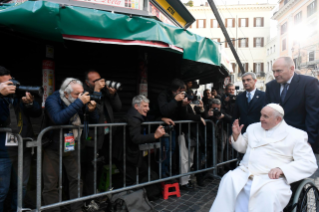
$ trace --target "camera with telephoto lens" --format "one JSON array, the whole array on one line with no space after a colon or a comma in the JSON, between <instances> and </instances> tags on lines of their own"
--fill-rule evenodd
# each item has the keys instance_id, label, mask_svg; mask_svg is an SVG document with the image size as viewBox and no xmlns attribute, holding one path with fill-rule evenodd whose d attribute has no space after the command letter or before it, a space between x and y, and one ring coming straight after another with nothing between
<instances>
[{"instance_id":1,"label":"camera with telephoto lens","mask_svg":"<svg viewBox=\"0 0 319 212\"><path fill-rule=\"evenodd\" d=\"M90 94L90 100L96 101L100 101L101 100L101 96L99 95Z\"/></svg>"},{"instance_id":2,"label":"camera with telephoto lens","mask_svg":"<svg viewBox=\"0 0 319 212\"><path fill-rule=\"evenodd\" d=\"M24 86L20 84L20 82L14 79L12 79L8 80L12 82L15 87L16 85L16 91L17 95L21 95L21 96L25 95L26 92L29 92L31 95L41 97L43 96L43 88L39 86Z\"/></svg>"},{"instance_id":3,"label":"camera with telephoto lens","mask_svg":"<svg viewBox=\"0 0 319 212\"><path fill-rule=\"evenodd\" d=\"M167 125L169 126L164 126L164 128L165 132L169 132L173 130L174 128L174 126L172 125Z\"/></svg>"},{"instance_id":4,"label":"camera with telephoto lens","mask_svg":"<svg viewBox=\"0 0 319 212\"><path fill-rule=\"evenodd\" d=\"M213 111L213 117L218 118L221 116L221 113L218 108L213 108L212 113Z\"/></svg>"},{"instance_id":5,"label":"camera with telephoto lens","mask_svg":"<svg viewBox=\"0 0 319 212\"><path fill-rule=\"evenodd\" d=\"M100 101L101 99L101 95L99 95L89 94L91 102L92 101ZM88 91L84 91L83 94L87 92L90 92Z\"/></svg>"},{"instance_id":6,"label":"camera with telephoto lens","mask_svg":"<svg viewBox=\"0 0 319 212\"><path fill-rule=\"evenodd\" d=\"M121 90L121 83L120 82L112 81L106 81L106 86L111 87L109 88L113 88L117 90Z\"/></svg>"}]
</instances>

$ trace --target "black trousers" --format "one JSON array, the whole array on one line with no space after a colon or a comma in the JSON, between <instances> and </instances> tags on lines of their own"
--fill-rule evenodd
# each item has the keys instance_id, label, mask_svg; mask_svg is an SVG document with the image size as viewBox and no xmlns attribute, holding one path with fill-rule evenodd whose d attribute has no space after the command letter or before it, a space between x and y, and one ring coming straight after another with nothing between
<instances>
[{"instance_id":1,"label":"black trousers","mask_svg":"<svg viewBox=\"0 0 319 212\"><path fill-rule=\"evenodd\" d=\"M59 179L59 152L51 149L45 149L43 155L43 183L44 181L43 196L44 204L47 205L59 202L59 191L58 187ZM62 163L65 168L69 183L69 195L70 199L78 198L78 173L79 169L78 162L78 155L77 148L75 148L75 151L67 152L68 153L63 153L62 158ZM71 204L71 212L78 212L82 211L81 207L83 206L83 202L78 202ZM59 207L51 209L47 211L54 212L58 212L60 211ZM82 180L80 180L80 198L82 195Z\"/></svg>"}]
</instances>

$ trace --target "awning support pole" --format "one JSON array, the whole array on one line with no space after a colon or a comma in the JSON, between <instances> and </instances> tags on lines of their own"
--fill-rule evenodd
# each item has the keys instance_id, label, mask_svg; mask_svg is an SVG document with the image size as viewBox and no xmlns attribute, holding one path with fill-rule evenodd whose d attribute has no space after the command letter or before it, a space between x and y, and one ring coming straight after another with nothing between
<instances>
[{"instance_id":1,"label":"awning support pole","mask_svg":"<svg viewBox=\"0 0 319 212\"><path fill-rule=\"evenodd\" d=\"M228 34L224 24L221 18L214 2L212 1L214 0L208 0L208 2L221 29L231 50L239 67L242 74L246 73L239 58L238 55Z\"/></svg>"}]
</instances>

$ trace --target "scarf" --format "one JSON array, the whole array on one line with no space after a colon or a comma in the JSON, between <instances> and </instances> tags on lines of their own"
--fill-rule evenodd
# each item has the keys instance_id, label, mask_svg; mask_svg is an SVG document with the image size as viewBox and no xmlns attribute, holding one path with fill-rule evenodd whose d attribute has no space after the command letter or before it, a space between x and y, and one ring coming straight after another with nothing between
<instances>
[{"instance_id":1,"label":"scarf","mask_svg":"<svg viewBox=\"0 0 319 212\"><path fill-rule=\"evenodd\" d=\"M81 125L81 121L80 117L77 112L72 118L71 116L70 122L73 124L71 125L77 126ZM72 130L74 137L75 141L77 141L78 137L80 137L82 133L82 129L78 130L79 129L72 129ZM68 106L72 103L63 95L64 96L60 96L63 102Z\"/></svg>"}]
</instances>

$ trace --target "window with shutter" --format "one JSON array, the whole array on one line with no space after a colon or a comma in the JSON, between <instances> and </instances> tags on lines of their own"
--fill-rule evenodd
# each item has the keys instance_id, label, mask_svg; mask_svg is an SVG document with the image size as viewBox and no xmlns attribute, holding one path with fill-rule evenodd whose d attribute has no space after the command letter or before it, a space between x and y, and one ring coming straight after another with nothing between
<instances>
[{"instance_id":1,"label":"window with shutter","mask_svg":"<svg viewBox=\"0 0 319 212\"><path fill-rule=\"evenodd\" d=\"M247 27L247 18L241 18L239 23L239 27Z\"/></svg>"},{"instance_id":2,"label":"window with shutter","mask_svg":"<svg viewBox=\"0 0 319 212\"><path fill-rule=\"evenodd\" d=\"M231 19L226 19L226 26L225 27L229 28L233 28L234 26L234 19L230 18Z\"/></svg>"},{"instance_id":3,"label":"window with shutter","mask_svg":"<svg viewBox=\"0 0 319 212\"><path fill-rule=\"evenodd\" d=\"M240 43L239 41L240 45L239 47L245 48L243 47L248 47L248 42L247 44L248 40L247 42L248 38L241 38Z\"/></svg>"},{"instance_id":4,"label":"window with shutter","mask_svg":"<svg viewBox=\"0 0 319 212\"><path fill-rule=\"evenodd\" d=\"M286 39L283 39L282 42L282 51L285 51L286 49Z\"/></svg>"},{"instance_id":5,"label":"window with shutter","mask_svg":"<svg viewBox=\"0 0 319 212\"><path fill-rule=\"evenodd\" d=\"M315 51L311 51L310 53L309 51L309 56L308 59L309 57L309 62L312 61L316 60L315 59Z\"/></svg>"},{"instance_id":6,"label":"window with shutter","mask_svg":"<svg viewBox=\"0 0 319 212\"><path fill-rule=\"evenodd\" d=\"M255 27L263 27L263 18L255 18Z\"/></svg>"},{"instance_id":7,"label":"window with shutter","mask_svg":"<svg viewBox=\"0 0 319 212\"><path fill-rule=\"evenodd\" d=\"M287 28L287 22L286 22L282 25L281 26L281 34L282 36L285 32L286 34Z\"/></svg>"},{"instance_id":8,"label":"window with shutter","mask_svg":"<svg viewBox=\"0 0 319 212\"><path fill-rule=\"evenodd\" d=\"M256 73L256 63L253 63L253 72Z\"/></svg>"},{"instance_id":9,"label":"window with shutter","mask_svg":"<svg viewBox=\"0 0 319 212\"><path fill-rule=\"evenodd\" d=\"M295 15L294 18L294 24L297 25L300 23L301 23L302 17L302 11L301 11Z\"/></svg>"},{"instance_id":10,"label":"window with shutter","mask_svg":"<svg viewBox=\"0 0 319 212\"><path fill-rule=\"evenodd\" d=\"M247 38L245 38L246 42L246 47L249 47L248 43L249 39Z\"/></svg>"},{"instance_id":11,"label":"window with shutter","mask_svg":"<svg viewBox=\"0 0 319 212\"><path fill-rule=\"evenodd\" d=\"M315 0L307 6L307 17L308 17L314 14L315 12L316 14L317 6L317 0Z\"/></svg>"},{"instance_id":12,"label":"window with shutter","mask_svg":"<svg viewBox=\"0 0 319 212\"><path fill-rule=\"evenodd\" d=\"M205 28L205 20L203 19L198 19L197 22L197 28Z\"/></svg>"}]
</instances>

